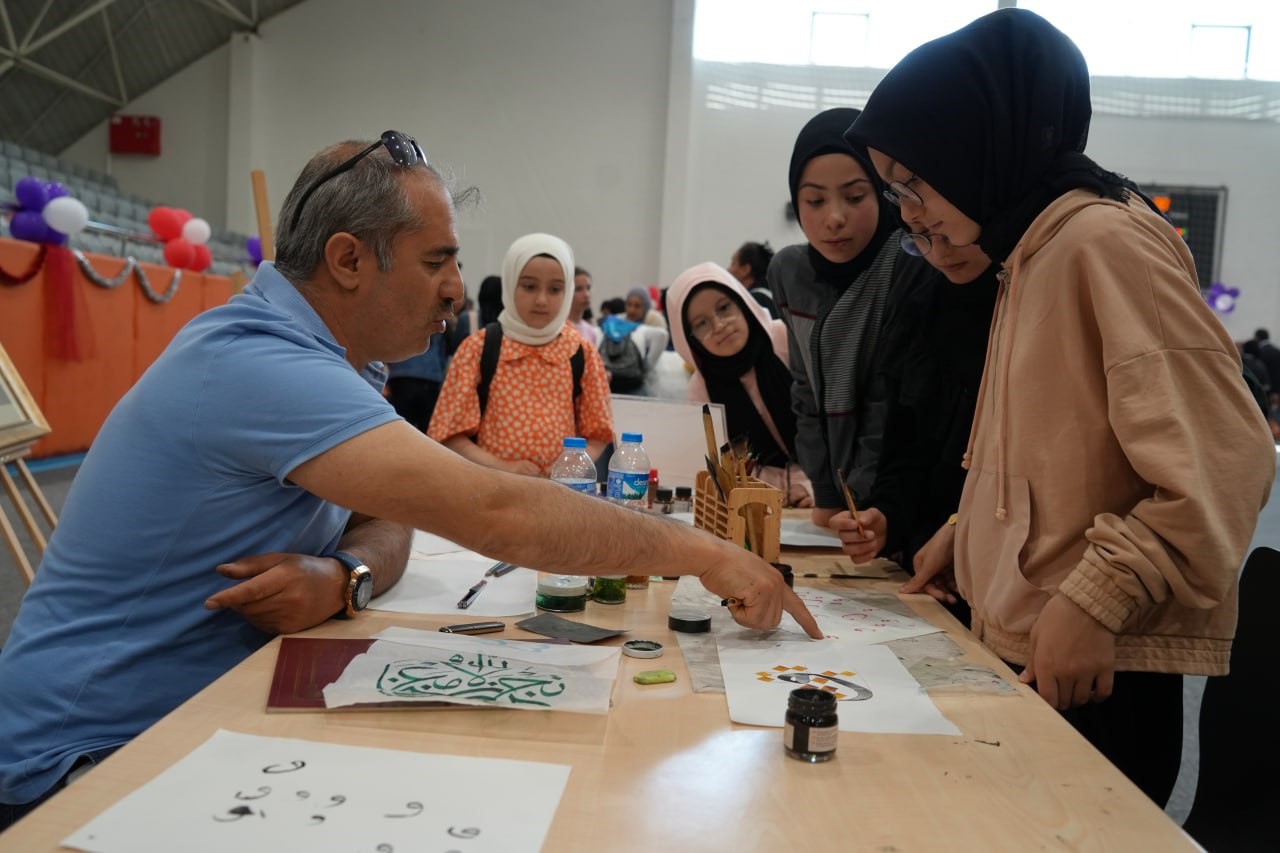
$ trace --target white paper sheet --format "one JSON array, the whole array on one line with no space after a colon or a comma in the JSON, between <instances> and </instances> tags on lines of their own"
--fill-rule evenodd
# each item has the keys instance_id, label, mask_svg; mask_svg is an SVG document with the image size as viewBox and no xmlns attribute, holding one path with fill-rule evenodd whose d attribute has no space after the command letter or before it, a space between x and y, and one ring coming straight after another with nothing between
<instances>
[{"instance_id":1,"label":"white paper sheet","mask_svg":"<svg viewBox=\"0 0 1280 853\"><path fill-rule=\"evenodd\" d=\"M780 541L783 546L796 547L812 547L841 548L840 538L829 528L819 527L807 519L784 517L781 521Z\"/></svg>"},{"instance_id":2,"label":"white paper sheet","mask_svg":"<svg viewBox=\"0 0 1280 853\"><path fill-rule=\"evenodd\" d=\"M391 700L414 701L447 701L462 704L532 710L555 710L607 714L618 667L619 651L615 646L598 648L522 642L436 633L428 638L415 635L431 632L413 632L408 643L379 638L365 653L353 659L337 680L323 689L327 708Z\"/></svg>"},{"instance_id":3,"label":"white paper sheet","mask_svg":"<svg viewBox=\"0 0 1280 853\"><path fill-rule=\"evenodd\" d=\"M836 641L797 643L792 642L758 643L754 646L721 645L719 652L731 720L752 725L783 727L790 692L800 687L812 687L836 694L840 730L879 733L960 735L961 731L943 716L889 648Z\"/></svg>"},{"instance_id":4,"label":"white paper sheet","mask_svg":"<svg viewBox=\"0 0 1280 853\"><path fill-rule=\"evenodd\" d=\"M521 615L534 612L537 581L537 572L527 569L517 569L500 577L491 577L468 609L459 609L456 605L495 562L472 552L454 554L410 560L400 581L385 593L371 600L370 609L415 613L452 615L464 618L459 621L475 621L475 617L497 617Z\"/></svg>"},{"instance_id":5,"label":"white paper sheet","mask_svg":"<svg viewBox=\"0 0 1280 853\"><path fill-rule=\"evenodd\" d=\"M382 851L386 853L456 849L474 853L541 850L572 768L554 764L417 753L256 736L219 730L204 744L64 840L62 844L93 853L225 853L229 851Z\"/></svg>"},{"instance_id":6,"label":"white paper sheet","mask_svg":"<svg viewBox=\"0 0 1280 853\"><path fill-rule=\"evenodd\" d=\"M826 638L861 644L873 644L938 632L943 630L922 619L905 616L859 600L855 592L796 587L795 593L806 604ZM747 647L762 641L808 641L808 637L789 613L784 612L779 626L769 632L735 626L718 636L718 643L740 643ZM693 576L681 577L673 594L672 606L686 605L705 610L719 606L719 600Z\"/></svg>"},{"instance_id":7,"label":"white paper sheet","mask_svg":"<svg viewBox=\"0 0 1280 853\"><path fill-rule=\"evenodd\" d=\"M643 433L645 450L652 466L658 470L661 486L694 486L697 471L705 470L705 459L707 450L701 403L621 395L612 395L612 422L617 430ZM724 406L713 402L710 406L717 448L726 441Z\"/></svg>"},{"instance_id":8,"label":"white paper sheet","mask_svg":"<svg viewBox=\"0 0 1280 853\"><path fill-rule=\"evenodd\" d=\"M428 557L433 555L454 553L468 550L463 547L441 536L423 530L415 530L411 545L411 557Z\"/></svg>"}]
</instances>

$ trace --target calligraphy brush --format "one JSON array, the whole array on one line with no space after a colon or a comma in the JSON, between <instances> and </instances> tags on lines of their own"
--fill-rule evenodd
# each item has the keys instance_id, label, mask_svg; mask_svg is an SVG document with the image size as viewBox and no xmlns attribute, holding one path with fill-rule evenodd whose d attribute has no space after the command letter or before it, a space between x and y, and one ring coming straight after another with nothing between
<instances>
[{"instance_id":1,"label":"calligraphy brush","mask_svg":"<svg viewBox=\"0 0 1280 853\"><path fill-rule=\"evenodd\" d=\"M848 508L857 526L859 533L865 536L865 530L860 520L854 499L849 489L845 473L842 469L838 469L838 474Z\"/></svg>"}]
</instances>

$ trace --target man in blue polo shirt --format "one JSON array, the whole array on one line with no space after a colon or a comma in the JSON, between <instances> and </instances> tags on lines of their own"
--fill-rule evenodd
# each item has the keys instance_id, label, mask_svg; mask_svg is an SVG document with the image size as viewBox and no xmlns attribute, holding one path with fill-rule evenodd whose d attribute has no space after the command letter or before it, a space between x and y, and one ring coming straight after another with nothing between
<instances>
[{"instance_id":1,"label":"man in blue polo shirt","mask_svg":"<svg viewBox=\"0 0 1280 853\"><path fill-rule=\"evenodd\" d=\"M429 530L497 559L569 573L670 574L682 565L716 594L743 602L730 610L745 625L769 628L786 608L815 636L821 636L809 613L768 564L724 541L577 494L542 478L516 476L474 465L437 444L399 418L381 395L382 363L422 352L462 299L453 198L412 138L389 130L375 144L345 143L324 150L308 163L284 202L277 231L277 261L262 265L245 293L191 321L111 413L78 473L54 535L0 657L0 830L64 785L68 775L114 751L279 633L301 631L337 615L353 616L403 574L413 527Z\"/></svg>"}]
</instances>

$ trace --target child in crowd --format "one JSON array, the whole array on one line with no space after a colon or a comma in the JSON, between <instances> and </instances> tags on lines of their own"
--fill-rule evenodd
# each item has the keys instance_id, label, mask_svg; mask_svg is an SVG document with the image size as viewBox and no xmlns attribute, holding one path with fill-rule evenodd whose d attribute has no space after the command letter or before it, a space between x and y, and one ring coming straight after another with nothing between
<instances>
[{"instance_id":1,"label":"child in crowd","mask_svg":"<svg viewBox=\"0 0 1280 853\"><path fill-rule=\"evenodd\" d=\"M571 300L567 292L573 280L574 265L571 249L563 240L547 234L531 234L514 241L505 257L501 279L504 308L495 322L463 341L453 359L427 434L472 461L517 473L545 476L560 453L566 436L586 437L590 456L597 458L612 439L611 404L606 374L597 350L566 323ZM487 336L501 334L497 363L485 395L481 361Z\"/></svg>"},{"instance_id":2,"label":"child in crowd","mask_svg":"<svg viewBox=\"0 0 1280 853\"><path fill-rule=\"evenodd\" d=\"M758 464L754 476L781 489L787 506L812 507L812 496L808 478L795 461L795 415L791 408L792 377L788 367L788 345L785 324L771 318L732 274L714 263L702 263L680 274L667 293L666 306L672 321L672 336L675 350L695 372L688 385L687 399L692 402L714 402L724 404L729 434L734 441L743 436Z\"/></svg>"}]
</instances>

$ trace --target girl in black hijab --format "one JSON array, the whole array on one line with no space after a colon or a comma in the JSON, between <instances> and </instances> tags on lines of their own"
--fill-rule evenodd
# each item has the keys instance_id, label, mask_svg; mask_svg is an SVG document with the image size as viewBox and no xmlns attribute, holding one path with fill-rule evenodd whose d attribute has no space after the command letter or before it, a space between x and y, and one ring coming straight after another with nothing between
<instances>
[{"instance_id":1,"label":"girl in black hijab","mask_svg":"<svg viewBox=\"0 0 1280 853\"><path fill-rule=\"evenodd\" d=\"M777 253L767 271L768 282L790 337L790 367L795 380L791 396L797 424L796 453L811 482L814 500L813 523L834 529L855 545L864 538L847 511L840 471L857 501L866 501L874 482L887 406L876 360L893 356L882 351L881 331L900 303L911 273L922 276L927 267L902 253L895 210L883 199L880 182L863 150L842 138L859 111L844 108L825 111L812 118L798 134L789 167L790 198L808 243L786 247Z\"/></svg>"},{"instance_id":2,"label":"girl in black hijab","mask_svg":"<svg viewBox=\"0 0 1280 853\"><path fill-rule=\"evenodd\" d=\"M1275 470L1270 435L1241 380L1235 345L1199 294L1192 257L1182 240L1129 181L1084 156L1091 110L1087 67L1077 46L1042 18L1024 10L1004 9L916 49L885 77L848 133L869 155L911 230L959 245L976 243L1001 267L996 308L965 463L968 468L954 538L955 579L973 610L973 630L988 647L1023 671L1020 676L1154 800L1163 806L1177 776L1181 751L1182 674L1225 674L1235 625L1238 572Z\"/></svg>"}]
</instances>

